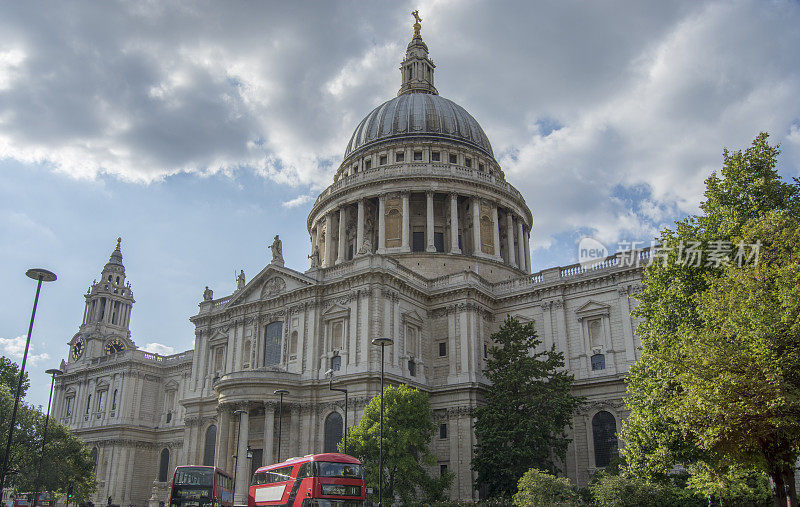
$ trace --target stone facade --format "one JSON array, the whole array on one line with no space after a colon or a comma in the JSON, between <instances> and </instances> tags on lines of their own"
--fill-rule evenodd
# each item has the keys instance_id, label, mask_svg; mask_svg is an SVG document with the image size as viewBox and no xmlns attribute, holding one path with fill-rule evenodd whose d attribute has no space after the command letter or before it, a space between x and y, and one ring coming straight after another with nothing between
<instances>
[{"instance_id":1,"label":"stone facade","mask_svg":"<svg viewBox=\"0 0 800 507\"><path fill-rule=\"evenodd\" d=\"M590 269L575 265L531 273L530 244L533 216L520 192L507 182L478 123L464 109L441 97L433 86L433 65L417 28L401 68L403 78L399 96L376 108L357 128L331 186L322 192L310 210L307 225L311 243L311 268L303 273L285 268L280 254L247 283L241 273L236 292L216 299L208 288L195 316L195 349L168 357L138 351L127 329L133 298L125 277L119 245L87 296L83 323L71 342L64 375L58 379L53 415L73 429L96 453L100 486L95 504L110 496L122 506L166 502L168 477L177 464L215 464L237 475L236 503L243 503L252 468L284 458L327 450L326 434L342 420L344 406L342 394L330 391L326 371L333 368L335 384L349 390L349 425L357 424L368 400L379 392L380 352L370 339L386 335L395 341L386 349L385 368L388 383L405 383L429 393L435 420L440 427L431 444L438 461L434 471L455 471L452 498L478 499L470 464L475 443L473 408L480 404L487 384L483 372L492 335L508 315L534 322L544 346L564 351L567 369L576 376L575 393L588 397L589 405L574 417L571 445L562 471L582 486L616 449L615 431L624 417L624 376L637 358L639 344L630 315L633 294L641 288L641 267L610 259ZM283 401L283 434L280 442L276 430L280 416L275 389L289 390ZM637 260L647 257L645 250L634 254Z\"/></svg>"}]
</instances>

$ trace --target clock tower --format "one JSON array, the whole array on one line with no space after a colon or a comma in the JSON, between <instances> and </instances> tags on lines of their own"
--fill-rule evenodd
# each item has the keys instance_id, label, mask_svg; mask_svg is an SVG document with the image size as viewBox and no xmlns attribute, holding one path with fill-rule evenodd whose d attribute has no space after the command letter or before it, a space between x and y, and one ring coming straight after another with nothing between
<instances>
[{"instance_id":1,"label":"clock tower","mask_svg":"<svg viewBox=\"0 0 800 507\"><path fill-rule=\"evenodd\" d=\"M93 282L85 295L85 310L83 320L78 332L69 343L70 347L68 362L75 363L91 358L122 353L135 347L130 337L129 325L132 306L134 301L130 283L125 281L125 269L122 261L121 238L117 238L117 243L101 273L100 279Z\"/></svg>"}]
</instances>

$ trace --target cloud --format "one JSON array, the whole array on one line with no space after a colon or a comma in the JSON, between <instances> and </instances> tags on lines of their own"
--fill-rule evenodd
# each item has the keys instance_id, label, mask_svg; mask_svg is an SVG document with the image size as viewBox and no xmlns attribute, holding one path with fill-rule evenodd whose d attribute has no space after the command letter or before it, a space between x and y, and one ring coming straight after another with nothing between
<instances>
[{"instance_id":1,"label":"cloud","mask_svg":"<svg viewBox=\"0 0 800 507\"><path fill-rule=\"evenodd\" d=\"M282 205L285 208L292 208L300 206L314 200L314 196L310 195L300 195L292 199L283 202Z\"/></svg>"},{"instance_id":2,"label":"cloud","mask_svg":"<svg viewBox=\"0 0 800 507\"><path fill-rule=\"evenodd\" d=\"M141 350L148 352L166 356L176 353L174 347L154 342L151 343L147 343Z\"/></svg>"},{"instance_id":3,"label":"cloud","mask_svg":"<svg viewBox=\"0 0 800 507\"><path fill-rule=\"evenodd\" d=\"M0 338L0 353L5 356L20 362L24 354L27 336L23 335L13 338ZM32 366L37 364L41 361L47 360L51 357L45 352L38 354L35 353L35 346L31 343L28 353L26 371L28 366Z\"/></svg>"},{"instance_id":4,"label":"cloud","mask_svg":"<svg viewBox=\"0 0 800 507\"><path fill-rule=\"evenodd\" d=\"M645 240L666 222L697 209L706 176L720 166L722 147L741 148L765 129L784 145L787 167L800 162L800 51L800 7L796 2L744 0L738 2L554 3L431 2L423 13L423 35L437 64L436 85L442 94L466 107L484 127L510 182L520 188L535 216L534 245L548 247L560 233L586 231L607 242L638 236ZM46 10L22 2L6 8L0 26L0 157L47 166L80 179L110 174L128 182L151 182L176 173L234 175L243 168L271 181L302 188L298 197L283 202L286 209L305 205L329 183L354 126L375 106L395 95L399 82L398 65L410 33L410 3L333 3L207 4L118 3L53 5Z\"/></svg>"}]
</instances>

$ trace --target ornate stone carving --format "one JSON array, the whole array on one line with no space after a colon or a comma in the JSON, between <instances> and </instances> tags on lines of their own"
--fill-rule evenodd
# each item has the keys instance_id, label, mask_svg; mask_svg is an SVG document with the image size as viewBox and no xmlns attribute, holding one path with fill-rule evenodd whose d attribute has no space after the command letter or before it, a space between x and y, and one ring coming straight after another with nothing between
<instances>
[{"instance_id":1,"label":"ornate stone carving","mask_svg":"<svg viewBox=\"0 0 800 507\"><path fill-rule=\"evenodd\" d=\"M261 298L273 296L281 293L285 290L286 286L285 280L281 277L276 276L267 280L264 284L262 288L261 294Z\"/></svg>"}]
</instances>

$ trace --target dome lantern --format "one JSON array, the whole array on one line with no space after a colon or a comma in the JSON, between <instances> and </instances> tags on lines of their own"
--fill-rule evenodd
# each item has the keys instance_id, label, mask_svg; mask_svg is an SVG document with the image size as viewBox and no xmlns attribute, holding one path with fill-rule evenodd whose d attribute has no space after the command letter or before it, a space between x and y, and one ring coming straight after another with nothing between
<instances>
[{"instance_id":1,"label":"dome lantern","mask_svg":"<svg viewBox=\"0 0 800 507\"><path fill-rule=\"evenodd\" d=\"M416 93L439 94L434 85L434 72L435 66L428 54L428 49L420 34L421 27L419 14L417 10L411 12L415 19L413 37L407 48L406 55L400 66L402 81L398 96L411 93Z\"/></svg>"}]
</instances>

